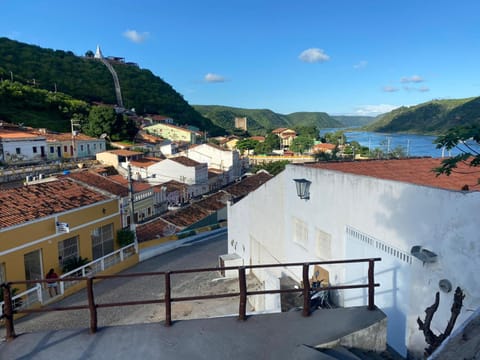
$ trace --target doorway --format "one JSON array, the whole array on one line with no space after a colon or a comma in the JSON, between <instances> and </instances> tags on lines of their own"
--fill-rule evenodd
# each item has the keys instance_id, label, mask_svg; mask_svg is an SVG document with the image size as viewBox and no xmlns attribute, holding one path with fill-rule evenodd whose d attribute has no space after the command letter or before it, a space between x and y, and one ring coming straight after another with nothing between
<instances>
[{"instance_id":1,"label":"doorway","mask_svg":"<svg viewBox=\"0 0 480 360\"><path fill-rule=\"evenodd\" d=\"M35 250L35 251L24 254L25 278L27 280L34 280L43 279L42 258L41 250ZM31 288L37 286L33 283L27 285L27 288Z\"/></svg>"}]
</instances>

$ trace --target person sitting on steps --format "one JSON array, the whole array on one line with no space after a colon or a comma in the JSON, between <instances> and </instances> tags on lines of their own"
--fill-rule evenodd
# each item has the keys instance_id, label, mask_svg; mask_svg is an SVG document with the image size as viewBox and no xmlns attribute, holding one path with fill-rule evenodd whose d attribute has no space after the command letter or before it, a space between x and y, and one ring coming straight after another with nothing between
<instances>
[{"instance_id":1,"label":"person sitting on steps","mask_svg":"<svg viewBox=\"0 0 480 360\"><path fill-rule=\"evenodd\" d=\"M58 295L58 285L56 280L58 279L58 276L53 268L51 268L47 274L46 277L47 280L48 278L47 285L50 297L52 297L55 295L53 294Z\"/></svg>"}]
</instances>

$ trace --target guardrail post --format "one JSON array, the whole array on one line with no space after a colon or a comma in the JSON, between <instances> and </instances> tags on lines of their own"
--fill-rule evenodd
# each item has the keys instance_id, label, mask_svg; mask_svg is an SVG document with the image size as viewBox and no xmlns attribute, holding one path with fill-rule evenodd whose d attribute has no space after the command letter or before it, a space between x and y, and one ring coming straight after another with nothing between
<instances>
[{"instance_id":1,"label":"guardrail post","mask_svg":"<svg viewBox=\"0 0 480 360\"><path fill-rule=\"evenodd\" d=\"M91 277L87 278L87 294L89 307L90 315L90 333L92 334L96 333L97 329L97 315L96 306L94 301L93 286L93 279L94 278Z\"/></svg>"},{"instance_id":2,"label":"guardrail post","mask_svg":"<svg viewBox=\"0 0 480 360\"><path fill-rule=\"evenodd\" d=\"M238 268L239 280L239 289L240 293L239 308L239 320L246 320L246 314L247 292L246 277L245 270L245 266L244 268L243 266Z\"/></svg>"},{"instance_id":3,"label":"guardrail post","mask_svg":"<svg viewBox=\"0 0 480 360\"><path fill-rule=\"evenodd\" d=\"M373 259L369 259L368 276L368 310L375 310L374 295L374 289L375 285L374 278L374 263L375 263Z\"/></svg>"},{"instance_id":4,"label":"guardrail post","mask_svg":"<svg viewBox=\"0 0 480 360\"><path fill-rule=\"evenodd\" d=\"M302 315L306 317L310 316L310 290L309 269L309 265L310 264L306 263L303 266L303 299L304 297L303 311Z\"/></svg>"},{"instance_id":5,"label":"guardrail post","mask_svg":"<svg viewBox=\"0 0 480 360\"><path fill-rule=\"evenodd\" d=\"M165 273L165 322L165 326L169 327L172 323L171 316L171 274L169 271Z\"/></svg>"},{"instance_id":6,"label":"guardrail post","mask_svg":"<svg viewBox=\"0 0 480 360\"><path fill-rule=\"evenodd\" d=\"M4 311L3 309L5 321L6 335L6 340L9 341L13 340L17 336L15 335L13 317L14 312L12 299L11 286L9 283L2 283L4 299L3 297L4 305Z\"/></svg>"}]
</instances>

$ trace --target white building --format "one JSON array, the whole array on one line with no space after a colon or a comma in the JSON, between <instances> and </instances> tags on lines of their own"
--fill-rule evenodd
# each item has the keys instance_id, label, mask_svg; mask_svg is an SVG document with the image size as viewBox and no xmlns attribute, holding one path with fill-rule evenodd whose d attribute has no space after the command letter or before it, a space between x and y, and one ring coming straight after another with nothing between
<instances>
[{"instance_id":1,"label":"white building","mask_svg":"<svg viewBox=\"0 0 480 360\"><path fill-rule=\"evenodd\" d=\"M375 263L375 281L382 285L375 290L375 304L388 315L388 343L402 355L421 356L426 344L416 322L418 317L424 318L426 308L433 304L436 292L440 291L440 306L433 319L432 328L438 333L443 331L449 319L454 290L458 285L465 293L464 305L457 321L457 326L467 319L471 311L480 306L480 244L479 239L480 188L477 174L457 174L436 177L431 169L439 166L439 159L417 159L334 163L319 163L308 166L287 165L286 170L229 208L229 253L236 253L247 264L301 262L342 259L382 257L382 261ZM367 265L325 266L331 284L366 283ZM366 305L367 293L362 289L333 294L340 306ZM297 196L294 179L306 179L311 182L309 199L301 199ZM278 284L282 274L271 271L257 274L267 284ZM301 270L286 274L300 282ZM448 284L454 289L449 293ZM278 306L278 301L269 303Z\"/></svg>"},{"instance_id":2,"label":"white building","mask_svg":"<svg viewBox=\"0 0 480 360\"><path fill-rule=\"evenodd\" d=\"M41 135L35 134L30 131L25 131L13 129L0 129L0 161L9 164L22 164L39 162L46 159L46 147L47 149L46 137Z\"/></svg>"},{"instance_id":3,"label":"white building","mask_svg":"<svg viewBox=\"0 0 480 360\"><path fill-rule=\"evenodd\" d=\"M183 152L185 156L198 162L208 164L208 168L222 171L225 175L224 186L238 178L242 175L242 166L239 154L237 150L233 151L222 147L211 144L192 145L187 151Z\"/></svg>"},{"instance_id":4,"label":"white building","mask_svg":"<svg viewBox=\"0 0 480 360\"><path fill-rule=\"evenodd\" d=\"M188 185L188 198L199 196L208 192L209 188L208 179L208 168L206 163L201 163L183 156L179 156L157 161L145 161L139 160L130 162L132 173L136 178L145 180L154 185L162 184L172 180Z\"/></svg>"},{"instance_id":5,"label":"white building","mask_svg":"<svg viewBox=\"0 0 480 360\"><path fill-rule=\"evenodd\" d=\"M69 133L49 133L45 131L41 131L40 133L45 135L47 140L47 157L49 160L64 159L71 159L94 158L99 153L106 151L106 143L105 139L91 137L81 133Z\"/></svg>"}]
</instances>

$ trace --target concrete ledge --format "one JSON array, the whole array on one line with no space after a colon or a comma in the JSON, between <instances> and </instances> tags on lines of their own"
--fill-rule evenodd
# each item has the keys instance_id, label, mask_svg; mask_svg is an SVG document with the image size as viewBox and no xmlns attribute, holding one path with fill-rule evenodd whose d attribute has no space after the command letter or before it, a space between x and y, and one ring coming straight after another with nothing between
<instances>
[{"instance_id":1,"label":"concrete ledge","mask_svg":"<svg viewBox=\"0 0 480 360\"><path fill-rule=\"evenodd\" d=\"M90 335L87 329L73 329L54 331L45 331L22 334L11 342L0 343L1 359L56 359L60 353L63 360L92 358L97 359L191 359L219 360L230 359L323 359L321 352L315 352L315 346L345 336L353 331L369 327L376 323L385 319L385 314L379 310L370 311L363 307L339 309L325 309L314 311L310 317L303 317L300 311L250 316L244 321L240 321L235 317L225 317L206 319L175 321L171 327L165 327L163 323L157 323L104 327L99 329L97 333Z\"/></svg>"},{"instance_id":2,"label":"concrete ledge","mask_svg":"<svg viewBox=\"0 0 480 360\"><path fill-rule=\"evenodd\" d=\"M181 239L169 241L161 244L150 247L140 248L139 253L139 261L141 262L149 259L158 255L177 249L177 248L191 244L191 243L200 242L204 240L208 240L210 237L226 233L229 230L225 227L206 232L205 232Z\"/></svg>"}]
</instances>

